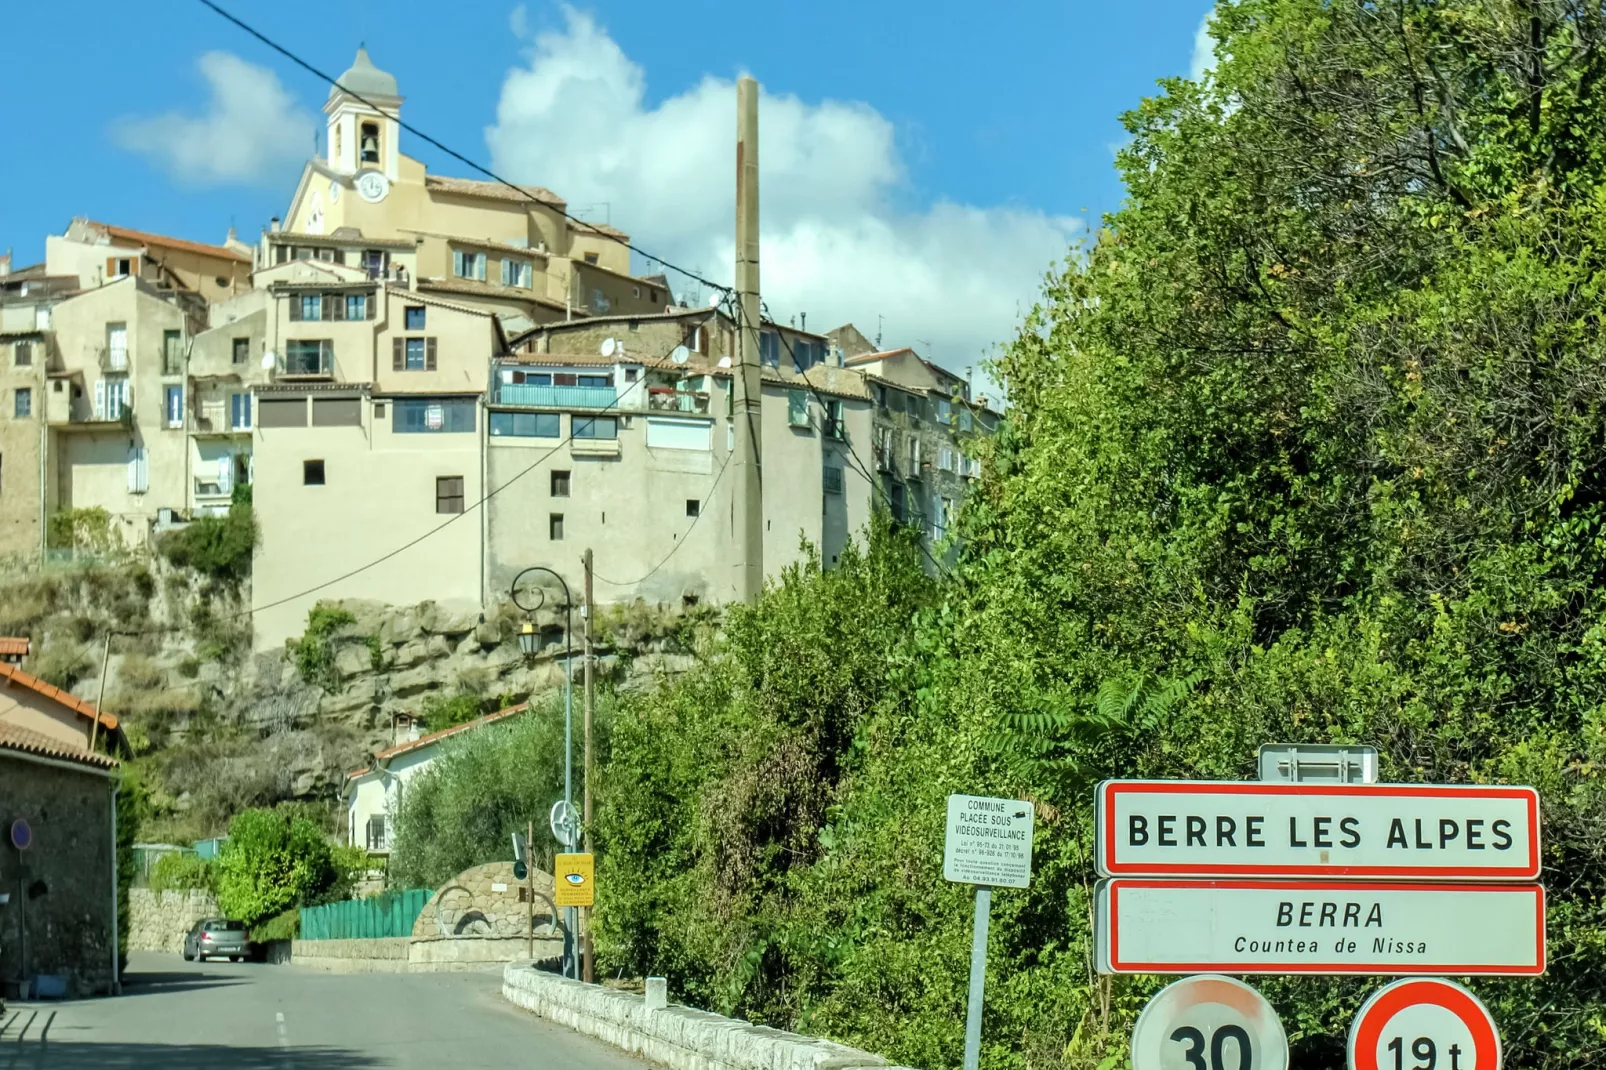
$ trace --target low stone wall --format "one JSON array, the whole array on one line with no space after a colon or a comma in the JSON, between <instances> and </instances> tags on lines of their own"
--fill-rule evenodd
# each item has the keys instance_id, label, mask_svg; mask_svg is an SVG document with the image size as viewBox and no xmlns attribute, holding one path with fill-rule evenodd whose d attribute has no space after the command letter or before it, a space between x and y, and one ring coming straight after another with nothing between
<instances>
[{"instance_id":1,"label":"low stone wall","mask_svg":"<svg viewBox=\"0 0 1606 1070\"><path fill-rule=\"evenodd\" d=\"M155 892L145 888L130 888L129 893L129 915L128 950L181 953L185 936L196 921L219 913L219 907L211 893L199 889Z\"/></svg>"},{"instance_id":2,"label":"low stone wall","mask_svg":"<svg viewBox=\"0 0 1606 1070\"><path fill-rule=\"evenodd\" d=\"M357 972L405 972L408 968L408 953L411 940L407 937L370 939L292 940L289 962L292 965L338 973Z\"/></svg>"},{"instance_id":3,"label":"low stone wall","mask_svg":"<svg viewBox=\"0 0 1606 1070\"><path fill-rule=\"evenodd\" d=\"M513 962L529 962L529 943L521 938L473 937L422 939L398 937L377 939L295 940L289 943L288 955L281 954L267 961L338 973L373 972L441 972L475 970ZM562 938L539 938L534 942L536 962L558 961L562 953Z\"/></svg>"},{"instance_id":4,"label":"low stone wall","mask_svg":"<svg viewBox=\"0 0 1606 1070\"><path fill-rule=\"evenodd\" d=\"M608 990L521 965L508 965L503 974L503 996L511 1002L538 1015L673 1070L850 1070L889 1067L886 1059L827 1040L802 1036L676 1005L648 1011L644 996Z\"/></svg>"}]
</instances>

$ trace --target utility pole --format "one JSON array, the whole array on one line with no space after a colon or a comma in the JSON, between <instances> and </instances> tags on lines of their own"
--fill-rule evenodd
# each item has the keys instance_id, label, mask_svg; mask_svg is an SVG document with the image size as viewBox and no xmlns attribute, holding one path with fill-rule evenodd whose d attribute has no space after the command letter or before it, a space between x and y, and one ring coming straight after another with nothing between
<instances>
[{"instance_id":1,"label":"utility pole","mask_svg":"<svg viewBox=\"0 0 1606 1070\"><path fill-rule=\"evenodd\" d=\"M593 717L594 699L593 640L594 597L593 582L593 552L588 547L583 554L584 573L583 640L584 676L584 757L583 806L584 852L592 853L593 789ZM591 929L592 908L588 907L584 909L583 980L589 984L593 979L593 949Z\"/></svg>"},{"instance_id":2,"label":"utility pole","mask_svg":"<svg viewBox=\"0 0 1606 1070\"><path fill-rule=\"evenodd\" d=\"M734 592L737 601L752 602L761 591L763 576L763 517L761 463L761 417L759 215L758 84L751 76L742 76L737 85L737 161L735 282L738 314L737 359L733 377L733 408L735 453L729 463L733 464Z\"/></svg>"},{"instance_id":3,"label":"utility pole","mask_svg":"<svg viewBox=\"0 0 1606 1070\"><path fill-rule=\"evenodd\" d=\"M104 708L104 698L106 677L109 660L109 651L112 632L108 630L105 640L96 707L96 716L92 722L89 743L89 749L93 752L95 745L101 718Z\"/></svg>"}]
</instances>

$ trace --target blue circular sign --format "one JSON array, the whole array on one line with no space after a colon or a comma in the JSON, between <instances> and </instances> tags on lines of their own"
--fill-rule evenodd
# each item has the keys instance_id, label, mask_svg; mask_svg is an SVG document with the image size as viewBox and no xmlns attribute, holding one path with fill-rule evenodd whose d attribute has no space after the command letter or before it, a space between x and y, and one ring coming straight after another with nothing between
<instances>
[{"instance_id":1,"label":"blue circular sign","mask_svg":"<svg viewBox=\"0 0 1606 1070\"><path fill-rule=\"evenodd\" d=\"M25 850L32 846L33 840L33 832L25 819L18 818L10 825L10 837L12 845L19 850Z\"/></svg>"}]
</instances>

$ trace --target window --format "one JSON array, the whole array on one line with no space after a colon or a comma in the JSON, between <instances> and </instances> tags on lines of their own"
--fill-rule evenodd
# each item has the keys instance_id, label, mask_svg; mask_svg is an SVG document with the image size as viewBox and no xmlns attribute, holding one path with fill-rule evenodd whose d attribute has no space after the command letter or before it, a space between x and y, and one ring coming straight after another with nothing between
<instances>
[{"instance_id":1,"label":"window","mask_svg":"<svg viewBox=\"0 0 1606 1070\"><path fill-rule=\"evenodd\" d=\"M874 434L874 453L876 466L883 471L890 471L893 467L894 443L894 434L891 427L876 427Z\"/></svg>"},{"instance_id":2,"label":"window","mask_svg":"<svg viewBox=\"0 0 1606 1070\"><path fill-rule=\"evenodd\" d=\"M639 299L641 296L641 290L639 286L633 286L632 289L634 298Z\"/></svg>"},{"instance_id":3,"label":"window","mask_svg":"<svg viewBox=\"0 0 1606 1070\"><path fill-rule=\"evenodd\" d=\"M972 418L970 410L962 405L959 412L959 424L960 430L969 432L972 428Z\"/></svg>"},{"instance_id":4,"label":"window","mask_svg":"<svg viewBox=\"0 0 1606 1070\"><path fill-rule=\"evenodd\" d=\"M257 424L264 428L297 427L306 427L308 422L307 411L307 401L303 398L262 398L257 403Z\"/></svg>"},{"instance_id":5,"label":"window","mask_svg":"<svg viewBox=\"0 0 1606 1070\"><path fill-rule=\"evenodd\" d=\"M686 325L684 332L683 344L690 350L699 353L706 353L707 336L705 328L701 325Z\"/></svg>"},{"instance_id":6,"label":"window","mask_svg":"<svg viewBox=\"0 0 1606 1070\"><path fill-rule=\"evenodd\" d=\"M164 409L166 426L170 428L180 428L184 425L183 412L183 387L179 385L166 385L164 389Z\"/></svg>"},{"instance_id":7,"label":"window","mask_svg":"<svg viewBox=\"0 0 1606 1070\"><path fill-rule=\"evenodd\" d=\"M584 254L584 262L589 265L597 265L599 260L599 254L592 252Z\"/></svg>"},{"instance_id":8,"label":"window","mask_svg":"<svg viewBox=\"0 0 1606 1070\"><path fill-rule=\"evenodd\" d=\"M600 440L613 440L617 438L617 417L588 417L573 416L572 421L572 435L573 439Z\"/></svg>"},{"instance_id":9,"label":"window","mask_svg":"<svg viewBox=\"0 0 1606 1070\"><path fill-rule=\"evenodd\" d=\"M936 402L936 418L938 422L945 424L952 424L952 402L946 399L938 399Z\"/></svg>"},{"instance_id":10,"label":"window","mask_svg":"<svg viewBox=\"0 0 1606 1070\"><path fill-rule=\"evenodd\" d=\"M251 395L247 393L233 393L231 397L231 429L236 431L250 430L252 426L252 418Z\"/></svg>"},{"instance_id":11,"label":"window","mask_svg":"<svg viewBox=\"0 0 1606 1070\"><path fill-rule=\"evenodd\" d=\"M147 450L143 447L129 446L127 466L128 474L128 489L130 493L142 494L148 491L149 479Z\"/></svg>"},{"instance_id":12,"label":"window","mask_svg":"<svg viewBox=\"0 0 1606 1070\"><path fill-rule=\"evenodd\" d=\"M31 366L32 361L31 352L31 344L27 342L18 342L13 346L14 366L20 367Z\"/></svg>"},{"instance_id":13,"label":"window","mask_svg":"<svg viewBox=\"0 0 1606 1070\"><path fill-rule=\"evenodd\" d=\"M436 510L438 514L461 514L464 510L464 478L460 476L436 477Z\"/></svg>"},{"instance_id":14,"label":"window","mask_svg":"<svg viewBox=\"0 0 1606 1070\"><path fill-rule=\"evenodd\" d=\"M825 493L831 495L841 495L843 491L843 468L828 465L823 468L823 488Z\"/></svg>"},{"instance_id":15,"label":"window","mask_svg":"<svg viewBox=\"0 0 1606 1070\"><path fill-rule=\"evenodd\" d=\"M107 366L109 370L124 370L128 367L127 344L127 329L125 323L108 323L107 328Z\"/></svg>"},{"instance_id":16,"label":"window","mask_svg":"<svg viewBox=\"0 0 1606 1070\"><path fill-rule=\"evenodd\" d=\"M906 515L905 489L903 484L894 482L890 487L889 495L893 517L896 521L901 523L905 521Z\"/></svg>"},{"instance_id":17,"label":"window","mask_svg":"<svg viewBox=\"0 0 1606 1070\"><path fill-rule=\"evenodd\" d=\"M397 434L412 433L472 433L475 429L476 398L424 398L420 399L395 399L392 406L392 431Z\"/></svg>"},{"instance_id":18,"label":"window","mask_svg":"<svg viewBox=\"0 0 1606 1070\"><path fill-rule=\"evenodd\" d=\"M910 436L908 440L908 458L910 473L918 476L921 464L921 442L918 437Z\"/></svg>"},{"instance_id":19,"label":"window","mask_svg":"<svg viewBox=\"0 0 1606 1070\"><path fill-rule=\"evenodd\" d=\"M664 449L707 451L711 448L710 438L711 424L706 420L648 417L646 428L646 444L649 448Z\"/></svg>"},{"instance_id":20,"label":"window","mask_svg":"<svg viewBox=\"0 0 1606 1070\"><path fill-rule=\"evenodd\" d=\"M699 515L700 509L700 501L697 499L686 499L686 516L690 518L695 518Z\"/></svg>"},{"instance_id":21,"label":"window","mask_svg":"<svg viewBox=\"0 0 1606 1070\"><path fill-rule=\"evenodd\" d=\"M393 338L393 371L411 370L435 371L437 366L437 347L436 338Z\"/></svg>"},{"instance_id":22,"label":"window","mask_svg":"<svg viewBox=\"0 0 1606 1070\"><path fill-rule=\"evenodd\" d=\"M501 280L504 285L523 288L530 288L532 277L532 264L528 261L504 258L501 265L502 276Z\"/></svg>"},{"instance_id":23,"label":"window","mask_svg":"<svg viewBox=\"0 0 1606 1070\"><path fill-rule=\"evenodd\" d=\"M788 426L799 428L805 428L809 426L809 410L807 394L801 390L791 390L788 394Z\"/></svg>"},{"instance_id":24,"label":"window","mask_svg":"<svg viewBox=\"0 0 1606 1070\"><path fill-rule=\"evenodd\" d=\"M577 385L581 387L608 388L612 386L612 375L590 375L582 374L577 376Z\"/></svg>"},{"instance_id":25,"label":"window","mask_svg":"<svg viewBox=\"0 0 1606 1070\"><path fill-rule=\"evenodd\" d=\"M248 363L250 352L250 339L246 337L237 337L232 340L232 363L239 365Z\"/></svg>"},{"instance_id":26,"label":"window","mask_svg":"<svg viewBox=\"0 0 1606 1070\"><path fill-rule=\"evenodd\" d=\"M634 368L627 368L624 372L624 378L627 383L635 383L638 378L638 369Z\"/></svg>"},{"instance_id":27,"label":"window","mask_svg":"<svg viewBox=\"0 0 1606 1070\"><path fill-rule=\"evenodd\" d=\"M363 122L360 127L360 159L362 163L376 164L380 162L379 134L379 124L375 122Z\"/></svg>"},{"instance_id":28,"label":"window","mask_svg":"<svg viewBox=\"0 0 1606 1070\"><path fill-rule=\"evenodd\" d=\"M556 497L565 498L570 496L570 471L555 470L550 473L550 497Z\"/></svg>"},{"instance_id":29,"label":"window","mask_svg":"<svg viewBox=\"0 0 1606 1070\"><path fill-rule=\"evenodd\" d=\"M490 434L494 437L560 438L561 433L560 426L561 416L555 413L528 413L494 412L490 414Z\"/></svg>"},{"instance_id":30,"label":"window","mask_svg":"<svg viewBox=\"0 0 1606 1070\"><path fill-rule=\"evenodd\" d=\"M292 299L292 320L315 321L322 319L322 307L321 294L304 294Z\"/></svg>"},{"instance_id":31,"label":"window","mask_svg":"<svg viewBox=\"0 0 1606 1070\"><path fill-rule=\"evenodd\" d=\"M405 329L409 331L422 331L426 329L426 308L422 306L407 306L405 310Z\"/></svg>"},{"instance_id":32,"label":"window","mask_svg":"<svg viewBox=\"0 0 1606 1070\"><path fill-rule=\"evenodd\" d=\"M386 414L386 404L383 402L374 402L374 416L376 420L384 419Z\"/></svg>"},{"instance_id":33,"label":"window","mask_svg":"<svg viewBox=\"0 0 1606 1070\"><path fill-rule=\"evenodd\" d=\"M612 309L612 302L602 289L595 287L592 291L592 298L591 305L594 312L598 314L606 314Z\"/></svg>"},{"instance_id":34,"label":"window","mask_svg":"<svg viewBox=\"0 0 1606 1070\"><path fill-rule=\"evenodd\" d=\"M354 397L338 398L312 398L312 427L361 427L361 399Z\"/></svg>"},{"instance_id":35,"label":"window","mask_svg":"<svg viewBox=\"0 0 1606 1070\"><path fill-rule=\"evenodd\" d=\"M359 266L364 267L369 277L375 279L384 277L388 263L388 253L382 250L366 250L361 253Z\"/></svg>"},{"instance_id":36,"label":"window","mask_svg":"<svg viewBox=\"0 0 1606 1070\"><path fill-rule=\"evenodd\" d=\"M120 377L102 379L96 382L95 393L95 419L103 421L115 421L121 419L128 406L128 383L126 379Z\"/></svg>"},{"instance_id":37,"label":"window","mask_svg":"<svg viewBox=\"0 0 1606 1070\"><path fill-rule=\"evenodd\" d=\"M285 342L285 373L289 375L330 375L333 370L332 339L291 339Z\"/></svg>"},{"instance_id":38,"label":"window","mask_svg":"<svg viewBox=\"0 0 1606 1070\"><path fill-rule=\"evenodd\" d=\"M348 294L345 299L344 319L349 320L364 320L369 319L369 301L366 294Z\"/></svg>"},{"instance_id":39,"label":"window","mask_svg":"<svg viewBox=\"0 0 1606 1070\"><path fill-rule=\"evenodd\" d=\"M552 541L561 541L564 537L564 515L560 513L549 514L549 539Z\"/></svg>"},{"instance_id":40,"label":"window","mask_svg":"<svg viewBox=\"0 0 1606 1070\"><path fill-rule=\"evenodd\" d=\"M113 277L122 278L132 273L132 260L129 258L115 258Z\"/></svg>"},{"instance_id":41,"label":"window","mask_svg":"<svg viewBox=\"0 0 1606 1070\"><path fill-rule=\"evenodd\" d=\"M455 275L462 278L480 281L485 281L485 255L481 253L458 250L453 250L453 270Z\"/></svg>"},{"instance_id":42,"label":"window","mask_svg":"<svg viewBox=\"0 0 1606 1070\"><path fill-rule=\"evenodd\" d=\"M16 388L14 395L14 418L26 418L31 416L32 410L32 388Z\"/></svg>"},{"instance_id":43,"label":"window","mask_svg":"<svg viewBox=\"0 0 1606 1070\"><path fill-rule=\"evenodd\" d=\"M387 821L387 815L380 814L369 817L366 826L366 848L371 851L388 851Z\"/></svg>"},{"instance_id":44,"label":"window","mask_svg":"<svg viewBox=\"0 0 1606 1070\"><path fill-rule=\"evenodd\" d=\"M307 486L325 486L325 461L320 460L303 460L303 484Z\"/></svg>"},{"instance_id":45,"label":"window","mask_svg":"<svg viewBox=\"0 0 1606 1070\"><path fill-rule=\"evenodd\" d=\"M825 432L828 437L841 440L846 438L846 432L842 401L833 399L826 402L827 416Z\"/></svg>"},{"instance_id":46,"label":"window","mask_svg":"<svg viewBox=\"0 0 1606 1070\"><path fill-rule=\"evenodd\" d=\"M182 360L181 341L181 332L177 330L163 330L163 375L176 375L181 373Z\"/></svg>"},{"instance_id":47,"label":"window","mask_svg":"<svg viewBox=\"0 0 1606 1070\"><path fill-rule=\"evenodd\" d=\"M811 340L797 338L792 347L793 364L796 371L803 372L815 364L823 363L823 349L821 345Z\"/></svg>"},{"instance_id":48,"label":"window","mask_svg":"<svg viewBox=\"0 0 1606 1070\"><path fill-rule=\"evenodd\" d=\"M653 288L650 292L650 303L655 304L659 303L659 291Z\"/></svg>"},{"instance_id":49,"label":"window","mask_svg":"<svg viewBox=\"0 0 1606 1070\"><path fill-rule=\"evenodd\" d=\"M551 385L564 386L573 386L577 385L577 376L573 373L554 373L551 381ZM542 383L537 379L538 385L546 385L548 384Z\"/></svg>"},{"instance_id":50,"label":"window","mask_svg":"<svg viewBox=\"0 0 1606 1070\"><path fill-rule=\"evenodd\" d=\"M780 351L780 339L778 333L773 331L761 331L759 338L760 363L775 367L779 367Z\"/></svg>"}]
</instances>

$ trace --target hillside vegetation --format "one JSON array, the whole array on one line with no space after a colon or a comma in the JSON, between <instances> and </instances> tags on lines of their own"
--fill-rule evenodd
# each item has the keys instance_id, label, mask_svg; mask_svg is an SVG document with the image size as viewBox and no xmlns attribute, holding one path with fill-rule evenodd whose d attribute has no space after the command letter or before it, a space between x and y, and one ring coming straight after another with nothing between
<instances>
[{"instance_id":1,"label":"hillside vegetation","mask_svg":"<svg viewBox=\"0 0 1606 1070\"><path fill-rule=\"evenodd\" d=\"M1509 1067L1582 1068L1606 1063L1606 351L1600 328L1606 280L1606 16L1597 2L1242 0L1218 10L1216 74L1202 83L1174 79L1125 118L1131 139L1119 159L1129 198L1090 247L1074 252L996 368L1013 404L961 522L966 550L952 577L928 584L912 547L890 530L832 574L791 573L756 606L731 613L725 639L696 671L617 708L599 826L601 952L605 971L664 972L689 1002L837 1037L922 1068L959 1065L970 926L969 891L940 880L943 797L951 791L1024 797L1037 805L1036 877L1030 890L995 897L983 1066L1113 1068L1155 979L1100 979L1090 969L1091 784L1101 776L1248 778L1264 741L1375 743L1386 780L1533 783L1543 794L1551 967L1543 979L1474 982L1502 1025ZM1299 1067L1342 1067L1348 1022L1373 980L1268 979L1259 985L1283 1014Z\"/></svg>"}]
</instances>

